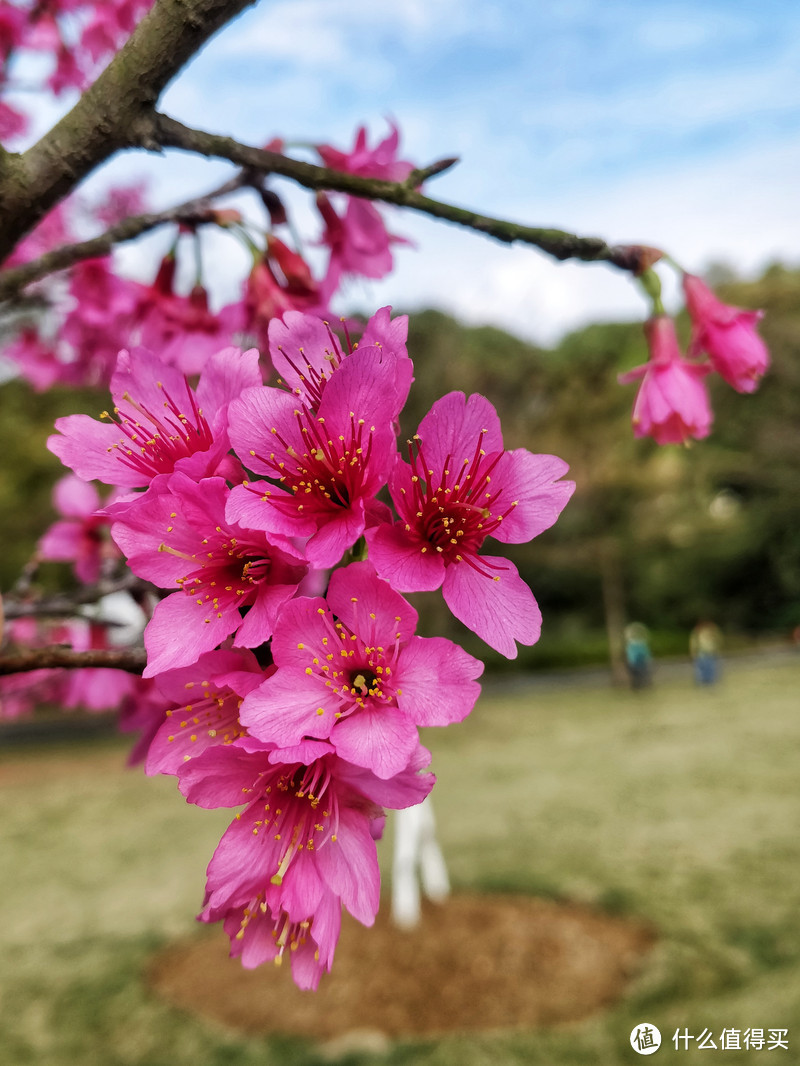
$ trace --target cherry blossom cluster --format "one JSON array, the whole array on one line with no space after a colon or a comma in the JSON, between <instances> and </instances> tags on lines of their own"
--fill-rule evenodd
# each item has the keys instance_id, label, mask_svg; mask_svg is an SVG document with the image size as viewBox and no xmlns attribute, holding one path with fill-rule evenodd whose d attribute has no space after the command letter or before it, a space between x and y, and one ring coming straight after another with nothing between
<instances>
[{"instance_id":1,"label":"cherry blossom cluster","mask_svg":"<svg viewBox=\"0 0 800 1066\"><path fill-rule=\"evenodd\" d=\"M163 361L190 375L199 373L211 355L233 340L245 348L252 344L267 352L269 323L292 309L331 318L331 301L347 278L358 276L373 279L384 277L393 267L392 246L408 242L388 231L380 210L365 200L342 194L317 193L314 202L320 226L309 242L326 250L316 276L310 260L301 253L286 207L275 190L252 178L264 219L246 221L240 209L207 204L176 224L171 248L158 264L151 283L145 284L119 275L111 255L84 260L62 275L37 285L37 295L49 305L49 315L31 320L2 351L36 389L43 390L55 385L108 385L120 349L142 346L158 352ZM94 234L100 224L108 226L146 209L143 187L114 188L90 213L84 203L71 198L53 210L17 248L7 265L13 267L80 238L88 228ZM322 164L348 173L394 181L405 181L415 167L399 158L399 130L391 123L388 135L370 148L365 127L358 129L350 152L323 143L313 147ZM216 310L203 277L202 230L211 226L245 245L252 265L242 281L239 298ZM187 257L194 271L194 284L185 293L176 282ZM276 138L266 147L281 154L284 143Z\"/></svg>"},{"instance_id":2,"label":"cherry blossom cluster","mask_svg":"<svg viewBox=\"0 0 800 1066\"><path fill-rule=\"evenodd\" d=\"M44 87L57 96L71 89L82 90L88 86L103 64L130 34L138 22L153 4L152 0L23 0L0 4L0 92L12 91L26 78L25 63L31 54L46 55L52 64L44 80ZM5 141L19 137L27 131L28 119L23 108L0 99L0 140Z\"/></svg>"},{"instance_id":3,"label":"cherry blossom cluster","mask_svg":"<svg viewBox=\"0 0 800 1066\"><path fill-rule=\"evenodd\" d=\"M417 635L418 613L403 594L440 588L453 615L508 658L539 638L541 616L533 595L508 558L480 553L487 537L504 544L528 541L554 523L573 491L563 460L504 446L498 415L485 397L454 392L436 401L409 442L398 448L398 421L412 382L413 367L406 348L407 320L383 308L369 320L356 344L316 316L290 310L268 326L269 353L279 384L264 385L258 351L227 347L209 357L194 389L183 372L145 349L121 352L110 385L115 406L98 421L84 414L59 419L48 446L74 473L60 490L73 514L49 533L51 550L95 574L90 522L98 520L86 482L98 480L116 488L100 512L132 572L163 591L143 635L147 656L140 710L128 717L146 728L142 748L147 772L174 774L187 801L206 808L241 807L210 861L202 921L221 921L245 967L290 955L295 982L312 989L332 962L343 907L366 925L375 920L380 886L375 843L386 811L419 803L435 783L418 729L461 721L476 703L483 664L448 639Z\"/></svg>"},{"instance_id":4,"label":"cherry blossom cluster","mask_svg":"<svg viewBox=\"0 0 800 1066\"><path fill-rule=\"evenodd\" d=\"M692 322L692 330L687 359L682 356L673 320L662 313L657 314L644 325L650 352L648 363L618 376L621 384L642 380L633 411L634 434L638 437L651 436L660 444L682 443L690 438L701 439L709 435L713 415L704 378L714 371L738 392L753 393L770 364L766 345L755 330L763 312L744 310L722 303L699 277L684 272L682 279L687 308Z\"/></svg>"}]
</instances>

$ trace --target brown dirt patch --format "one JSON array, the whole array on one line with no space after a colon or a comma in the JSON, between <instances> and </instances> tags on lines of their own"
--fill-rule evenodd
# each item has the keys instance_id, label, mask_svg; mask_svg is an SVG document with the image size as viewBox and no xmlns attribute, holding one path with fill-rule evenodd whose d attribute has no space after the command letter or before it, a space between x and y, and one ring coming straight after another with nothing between
<instances>
[{"instance_id":1,"label":"brown dirt patch","mask_svg":"<svg viewBox=\"0 0 800 1066\"><path fill-rule=\"evenodd\" d=\"M527 1028L579 1020L618 1000L656 938L646 925L606 915L582 906L524 897L455 895L443 905L425 904L421 924L409 933L392 927L384 906L374 928L366 929L346 916L331 975L324 976L317 992L300 992L291 982L289 967L264 966L249 972L227 956L228 940L220 930L160 952L151 965L149 979L154 990L173 1005L248 1034L291 1034L327 1040L359 1029L397 1037L500 1028Z\"/></svg>"}]
</instances>

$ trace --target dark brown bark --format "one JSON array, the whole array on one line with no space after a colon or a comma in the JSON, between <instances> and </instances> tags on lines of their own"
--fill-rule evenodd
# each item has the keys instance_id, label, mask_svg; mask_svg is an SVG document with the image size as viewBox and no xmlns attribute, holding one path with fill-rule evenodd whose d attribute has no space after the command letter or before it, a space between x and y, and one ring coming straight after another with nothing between
<instances>
[{"instance_id":1,"label":"dark brown bark","mask_svg":"<svg viewBox=\"0 0 800 1066\"><path fill-rule=\"evenodd\" d=\"M121 49L69 113L25 153L17 154L5 153L0 161L0 262L6 259L20 239L89 173L119 149L143 143L141 120L151 112L166 85L217 30L256 0L158 0Z\"/></svg>"}]
</instances>

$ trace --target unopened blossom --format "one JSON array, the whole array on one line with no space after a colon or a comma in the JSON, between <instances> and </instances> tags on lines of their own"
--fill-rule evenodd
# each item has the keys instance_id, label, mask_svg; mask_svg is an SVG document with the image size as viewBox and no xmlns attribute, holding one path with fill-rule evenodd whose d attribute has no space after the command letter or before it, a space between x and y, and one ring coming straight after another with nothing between
<instances>
[{"instance_id":1,"label":"unopened blossom","mask_svg":"<svg viewBox=\"0 0 800 1066\"><path fill-rule=\"evenodd\" d=\"M454 615L494 648L511 659L517 655L516 642L531 645L540 637L541 616L533 595L509 559L478 554L487 536L508 543L526 542L553 525L575 488L572 482L559 480L569 467L558 457L530 453L523 449L504 451L499 418L489 401L476 393L468 398L456 391L436 402L421 423L413 442L409 442L409 463L398 459L388 485L400 519L395 525L377 525L366 531L370 557L379 575L401 592L442 589L444 598Z\"/></svg>"},{"instance_id":2,"label":"unopened blossom","mask_svg":"<svg viewBox=\"0 0 800 1066\"><path fill-rule=\"evenodd\" d=\"M747 393L754 392L769 365L769 354L765 344L757 332L757 324L763 316L763 311L748 311L722 303L700 278L690 274L683 274L683 285L693 329L689 353L706 352L715 371L737 391Z\"/></svg>"},{"instance_id":3,"label":"unopened blossom","mask_svg":"<svg viewBox=\"0 0 800 1066\"><path fill-rule=\"evenodd\" d=\"M210 746L232 744L247 733L239 720L239 710L243 697L262 682L275 667L262 670L252 652L242 649L213 651L203 655L191 666L160 673L154 680L161 711L161 720L150 741L145 767L147 774L176 774L189 759L197 757Z\"/></svg>"},{"instance_id":4,"label":"unopened blossom","mask_svg":"<svg viewBox=\"0 0 800 1066\"><path fill-rule=\"evenodd\" d=\"M417 612L395 591L377 577L371 564L363 561L333 572L326 600L299 598L287 603L279 615L271 648L277 671L244 699L240 717L253 736L285 747L302 742L304 736L329 740L339 756L385 780L404 770L417 747L419 726L443 726L463 719L473 707L481 688L477 682L484 665L447 639L416 637Z\"/></svg>"},{"instance_id":5,"label":"unopened blossom","mask_svg":"<svg viewBox=\"0 0 800 1066\"><path fill-rule=\"evenodd\" d=\"M285 910L291 921L304 921L314 912L327 892L332 892L358 921L371 926L378 908L380 881L375 842L370 831L371 821L382 813L382 806L397 808L420 802L433 786L433 775L417 773L429 755L422 747L406 771L386 782L339 759L326 742L307 741L297 750L301 757L288 761L286 753L245 737L230 746L216 745L186 763L179 773L179 786L189 802L205 808L246 805L225 832L209 864L204 915L207 920L218 920L233 908L247 907L257 898L275 915Z\"/></svg>"},{"instance_id":6,"label":"unopened blossom","mask_svg":"<svg viewBox=\"0 0 800 1066\"><path fill-rule=\"evenodd\" d=\"M238 469L229 456L228 403L246 388L261 383L257 352L227 348L210 358L195 390L191 389L184 375L144 349L120 352L110 387L115 403L112 413L104 413L105 423L82 413L58 419L55 424L59 433L48 438L48 448L81 478L129 487L147 487L155 476L180 470L197 479L217 473L229 475Z\"/></svg>"},{"instance_id":7,"label":"unopened blossom","mask_svg":"<svg viewBox=\"0 0 800 1066\"><path fill-rule=\"evenodd\" d=\"M634 435L638 437L652 436L659 444L683 443L690 438L702 439L708 435L713 418L704 381L710 367L689 362L682 357L672 319L662 315L649 320L644 327L650 350L650 359L648 363L618 376L621 385L641 380L632 415Z\"/></svg>"},{"instance_id":8,"label":"unopened blossom","mask_svg":"<svg viewBox=\"0 0 800 1066\"><path fill-rule=\"evenodd\" d=\"M143 635L149 659L143 676L151 677L164 670L187 666L234 634L238 646L255 647L271 638L278 609L294 594L307 569L285 538L270 539L260 530L246 530L224 519L230 489L222 478L195 480L180 471L166 480L160 478L146 495L111 506L107 512L113 519L112 535L134 573L160 587L178 590L159 602ZM274 540L283 542L283 550Z\"/></svg>"},{"instance_id":9,"label":"unopened blossom","mask_svg":"<svg viewBox=\"0 0 800 1066\"><path fill-rule=\"evenodd\" d=\"M244 299L245 329L254 334L265 352L268 346L268 328L271 321L290 311L296 310L325 317L327 313L327 306L332 290L327 289L313 277L309 266L300 254L292 250L280 239L270 235L267 239L264 255L257 260L245 284Z\"/></svg>"},{"instance_id":10,"label":"unopened blossom","mask_svg":"<svg viewBox=\"0 0 800 1066\"><path fill-rule=\"evenodd\" d=\"M359 349L347 358L327 382L316 413L287 391L270 387L248 389L230 405L230 441L245 467L272 480L246 483L234 488L227 508L228 520L273 534L309 538L305 550L307 561L318 570L335 565L364 531L374 509L374 496L386 482L395 448L394 421L398 414L399 376L405 373L392 353L383 353L377 361L373 351Z\"/></svg>"},{"instance_id":11,"label":"unopened blossom","mask_svg":"<svg viewBox=\"0 0 800 1066\"><path fill-rule=\"evenodd\" d=\"M96 581L100 575L103 561L115 557L119 554L107 535L109 520L104 514L100 514L101 503L99 495L93 484L85 482L73 475L67 475L56 483L53 493L54 506L62 517L49 528L40 540L38 548L41 558L45 560L73 562L77 578L86 584Z\"/></svg>"}]
</instances>

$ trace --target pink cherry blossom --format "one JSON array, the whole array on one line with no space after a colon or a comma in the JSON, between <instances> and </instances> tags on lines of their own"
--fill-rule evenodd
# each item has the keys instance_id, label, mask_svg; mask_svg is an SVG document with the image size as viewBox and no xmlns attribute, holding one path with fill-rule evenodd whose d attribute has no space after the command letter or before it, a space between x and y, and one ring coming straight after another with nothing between
<instances>
[{"instance_id":1,"label":"pink cherry blossom","mask_svg":"<svg viewBox=\"0 0 800 1066\"><path fill-rule=\"evenodd\" d=\"M769 365L769 352L755 329L763 315L763 311L747 311L722 303L699 277L684 273L683 284L688 310L694 324L689 354L704 352L708 354L714 369L737 391L747 393L754 392Z\"/></svg>"},{"instance_id":2,"label":"pink cherry blossom","mask_svg":"<svg viewBox=\"0 0 800 1066\"><path fill-rule=\"evenodd\" d=\"M208 362L195 391L191 389L184 375L144 349L120 352L110 388L115 402L113 415L106 415L107 425L82 414L59 418L55 424L59 434L49 437L48 448L85 481L94 480L131 487L146 487L156 475L180 470L197 479L219 473L226 475L235 471L228 453L228 403L245 389L261 382L256 349L245 352L230 348L217 353Z\"/></svg>"},{"instance_id":3,"label":"pink cherry blossom","mask_svg":"<svg viewBox=\"0 0 800 1066\"><path fill-rule=\"evenodd\" d=\"M681 355L673 321L666 316L658 316L645 323L645 330L651 354L650 362L618 376L621 385L642 380L633 411L634 436L639 437L652 436L659 444L682 443L691 437L702 439L708 435L713 417L703 379L710 367L687 362Z\"/></svg>"},{"instance_id":4,"label":"pink cherry blossom","mask_svg":"<svg viewBox=\"0 0 800 1066\"><path fill-rule=\"evenodd\" d=\"M284 910L274 914L260 896L256 896L248 905L230 909L224 916L224 928L231 941L231 957L239 957L244 968L252 969L267 961L280 964L287 953L290 960L293 980L298 987L305 990L316 990L323 973L330 972L341 927L341 902L334 893L324 890L313 913L301 921L292 921Z\"/></svg>"},{"instance_id":5,"label":"pink cherry blossom","mask_svg":"<svg viewBox=\"0 0 800 1066\"><path fill-rule=\"evenodd\" d=\"M339 756L385 780L405 770L418 744L417 726L443 726L463 719L473 707L481 688L476 681L484 665L446 639L415 637L417 612L395 591L377 577L371 564L363 561L333 572L326 600L299 598L287 604L278 617L272 648L277 671L244 699L240 717L253 736L283 746L298 744L305 736L329 740Z\"/></svg>"},{"instance_id":6,"label":"pink cherry blossom","mask_svg":"<svg viewBox=\"0 0 800 1066\"><path fill-rule=\"evenodd\" d=\"M324 165L333 169L362 176L397 182L405 180L414 169L414 163L397 159L400 138L399 129L394 123L390 122L390 133L373 148L369 148L367 141L367 132L364 126L358 128L353 148L349 152L340 150L328 145L317 145L317 150Z\"/></svg>"},{"instance_id":7,"label":"pink cherry blossom","mask_svg":"<svg viewBox=\"0 0 800 1066\"><path fill-rule=\"evenodd\" d=\"M497 413L485 397L454 392L437 401L423 420L409 450L410 464L398 459L388 485L401 522L394 525L377 525L366 531L370 557L379 575L400 591L409 592L441 588L452 613L490 645L511 659L517 654L515 641L533 645L540 635L541 616L534 597L510 560L477 554L487 536L510 544L530 540L553 525L574 490L574 482L558 480L569 468L559 457L533 454L523 449L505 452Z\"/></svg>"},{"instance_id":8,"label":"pink cherry blossom","mask_svg":"<svg viewBox=\"0 0 800 1066\"><path fill-rule=\"evenodd\" d=\"M231 441L237 454L249 469L275 480L256 481L233 488L227 510L227 518L246 527L291 537L307 537L306 558L318 570L335 565L364 531L371 517L374 496L387 480L395 445L393 422L397 416L397 399L400 394L398 359L391 353L382 353L377 360L372 348L353 352L327 382L317 412L313 412L292 395L280 389L268 387L248 390L230 405Z\"/></svg>"},{"instance_id":9,"label":"pink cherry blossom","mask_svg":"<svg viewBox=\"0 0 800 1066\"><path fill-rule=\"evenodd\" d=\"M327 382L354 348L344 351L340 342L327 323L312 315L288 310L281 320L274 319L269 325L269 350L272 363L283 384L313 410L318 408ZM392 402L398 413L405 404L413 375L413 367L406 348L408 316L391 317L391 308L385 306L373 315L365 327L357 347L360 352L370 348L377 364L385 352L395 360L396 394Z\"/></svg>"},{"instance_id":10,"label":"pink cherry blossom","mask_svg":"<svg viewBox=\"0 0 800 1066\"><path fill-rule=\"evenodd\" d=\"M150 742L145 767L147 774L176 774L187 761L198 756L209 747L219 744L229 745L246 734L239 720L239 709L243 697L273 671L274 667L262 670L252 652L241 649L214 651L204 654L192 666L163 672L154 679L160 706L160 720Z\"/></svg>"},{"instance_id":11,"label":"pink cherry blossom","mask_svg":"<svg viewBox=\"0 0 800 1066\"><path fill-rule=\"evenodd\" d=\"M325 282L326 291L333 294L345 276L357 276L379 279L390 273L394 265L391 247L395 244L410 244L408 240L389 232L378 209L368 201L348 196L343 213L339 215L326 193L318 193L316 202L325 227L320 242L330 248L330 257Z\"/></svg>"},{"instance_id":12,"label":"pink cherry blossom","mask_svg":"<svg viewBox=\"0 0 800 1066\"><path fill-rule=\"evenodd\" d=\"M41 557L46 560L73 562L76 576L84 583L96 582L100 574L103 561L116 557L118 553L105 532L110 522L105 515L97 513L101 508L100 498L94 486L72 475L67 475L56 483L53 494L54 506L64 519L53 524L40 540L38 549Z\"/></svg>"},{"instance_id":13,"label":"pink cherry blossom","mask_svg":"<svg viewBox=\"0 0 800 1066\"><path fill-rule=\"evenodd\" d=\"M271 541L263 532L246 530L225 521L225 509L230 490L222 478L203 479L198 483L180 472L165 480L160 478L146 495L115 504L106 511L113 519L112 535L135 574L163 588L179 589L158 603L144 635L149 660L143 676L151 677L164 670L187 666L234 634L237 646L256 647L271 637L279 608L294 595L307 569L284 537Z\"/></svg>"},{"instance_id":14,"label":"pink cherry blossom","mask_svg":"<svg viewBox=\"0 0 800 1066\"><path fill-rule=\"evenodd\" d=\"M31 384L35 391L44 392L55 384L62 381L65 375L65 368L56 351L54 345L44 340L35 327L24 328L10 343L3 347L3 355L15 363L21 375Z\"/></svg>"},{"instance_id":15,"label":"pink cherry blossom","mask_svg":"<svg viewBox=\"0 0 800 1066\"><path fill-rule=\"evenodd\" d=\"M336 757L325 742L307 743L304 761L280 761L285 753L245 737L230 746L215 745L185 764L179 773L179 786L189 802L208 808L248 804L226 830L208 866L204 920L218 920L233 908L247 907L257 898L275 915L285 910L291 922L307 920L328 892L333 892L356 919L371 926L378 908L380 880L375 843L370 830L371 821L382 813L382 806L405 807L421 801L433 785L433 775L420 773L419 757L397 778L384 782Z\"/></svg>"}]
</instances>

